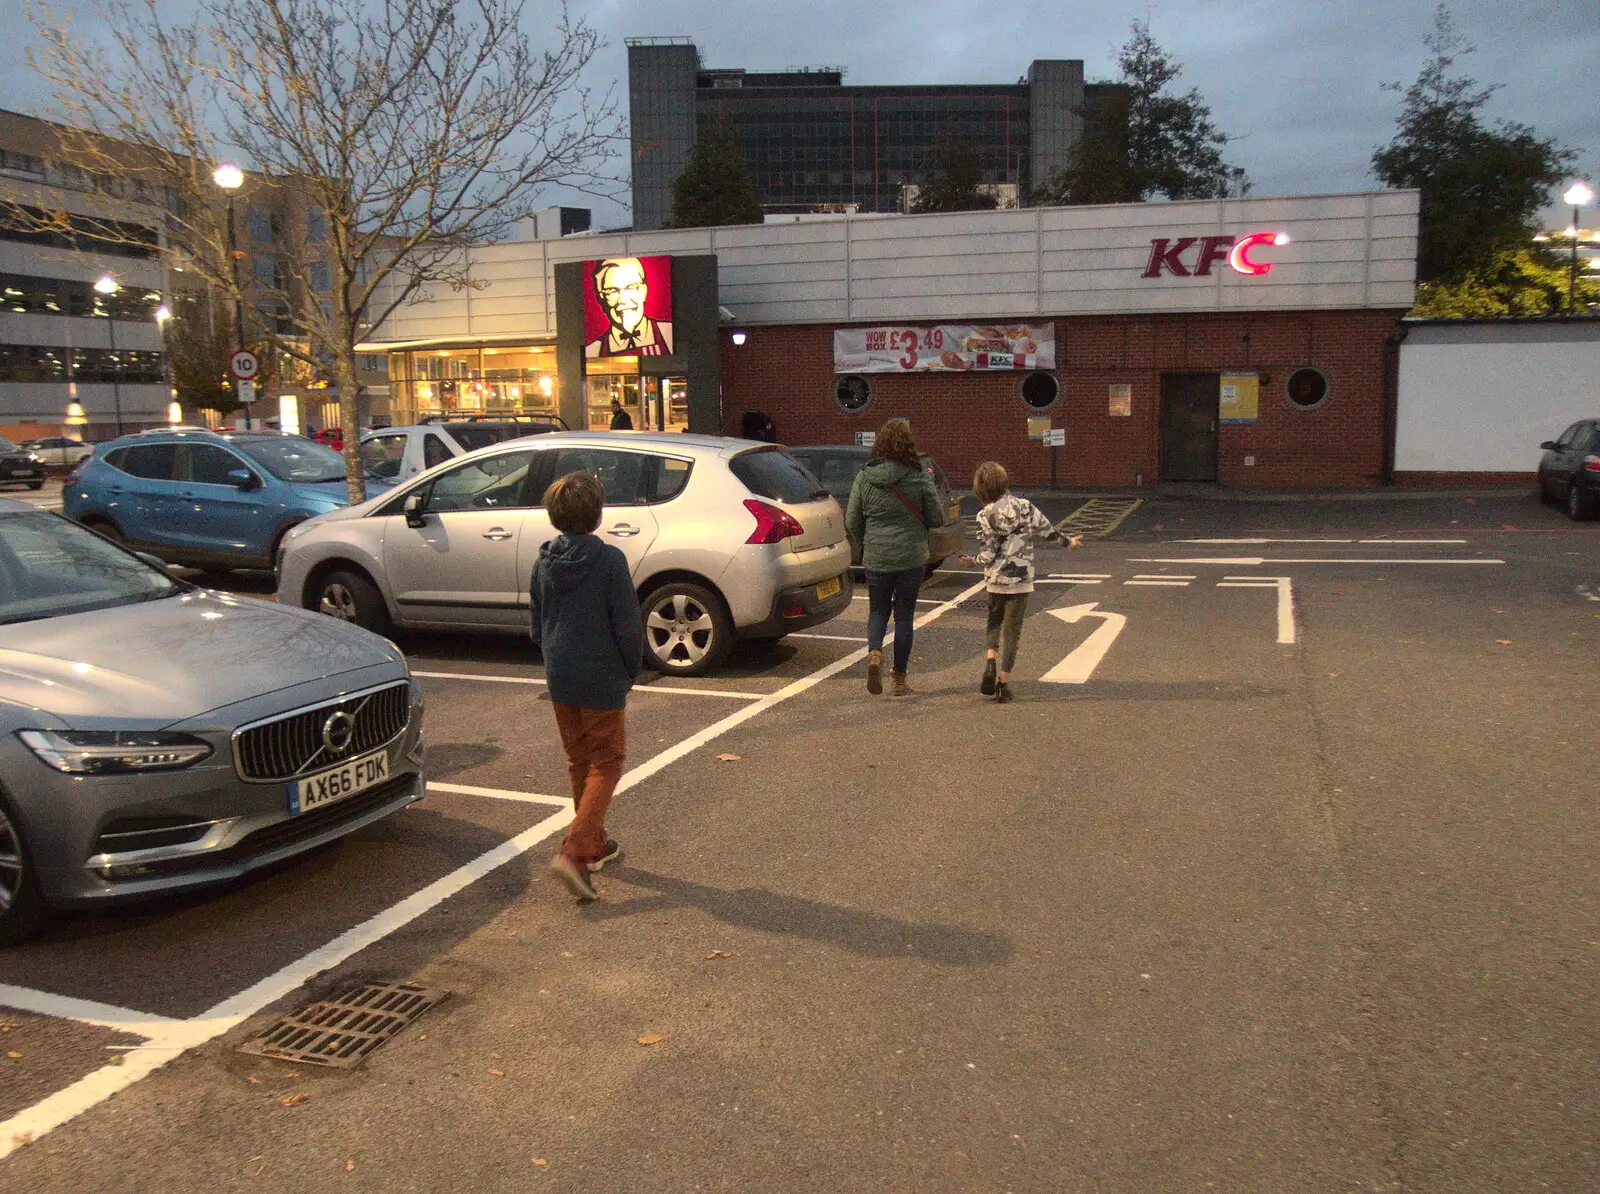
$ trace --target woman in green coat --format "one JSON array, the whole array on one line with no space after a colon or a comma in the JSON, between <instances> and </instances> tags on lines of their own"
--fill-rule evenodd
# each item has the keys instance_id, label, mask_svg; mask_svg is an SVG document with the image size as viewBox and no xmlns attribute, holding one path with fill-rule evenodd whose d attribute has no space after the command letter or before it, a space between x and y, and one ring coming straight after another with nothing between
<instances>
[{"instance_id":1,"label":"woman in green coat","mask_svg":"<svg viewBox=\"0 0 1600 1194\"><path fill-rule=\"evenodd\" d=\"M867 688L874 696L882 692L883 644L891 611L895 622L891 695L902 696L911 693L906 677L913 641L916 600L928 558L928 529L943 525L944 519L936 489L922 467L909 422L892 418L877 432L869 462L856 475L849 499L846 520L851 542L859 544L869 592Z\"/></svg>"}]
</instances>

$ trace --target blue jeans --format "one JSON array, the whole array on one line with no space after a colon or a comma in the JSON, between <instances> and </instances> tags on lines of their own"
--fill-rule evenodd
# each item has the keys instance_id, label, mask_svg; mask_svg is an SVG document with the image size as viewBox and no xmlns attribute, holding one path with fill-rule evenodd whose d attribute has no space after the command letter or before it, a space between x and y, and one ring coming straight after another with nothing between
<instances>
[{"instance_id":1,"label":"blue jeans","mask_svg":"<svg viewBox=\"0 0 1600 1194\"><path fill-rule=\"evenodd\" d=\"M907 670L913 643L916 600L925 569L920 565L903 571L887 573L866 571L869 600L867 635L869 651L882 649L891 609L894 615L895 627L893 654L893 671L903 673Z\"/></svg>"}]
</instances>

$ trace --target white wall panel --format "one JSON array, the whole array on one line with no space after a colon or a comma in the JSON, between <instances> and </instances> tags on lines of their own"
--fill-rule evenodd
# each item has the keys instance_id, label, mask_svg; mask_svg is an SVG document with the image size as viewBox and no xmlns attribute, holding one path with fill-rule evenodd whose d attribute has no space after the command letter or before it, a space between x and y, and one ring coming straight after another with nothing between
<instances>
[{"instance_id":1,"label":"white wall panel","mask_svg":"<svg viewBox=\"0 0 1600 1194\"><path fill-rule=\"evenodd\" d=\"M485 334L482 319L513 320L520 312L527 334L549 335L554 264L617 255L717 253L721 300L741 323L859 322L880 319L1032 318L1079 313L1408 307L1412 302L1418 201L1415 191L1363 194L1222 200L855 219L588 236L496 245L473 251L473 278L488 285L451 301L412 304L385 325L374 341ZM1215 262L1211 276L1142 278L1154 238L1237 236L1256 231L1285 231L1292 243L1263 250L1256 257L1275 264L1272 274L1246 279ZM1197 243L1182 258L1192 269L1200 251Z\"/></svg>"}]
</instances>

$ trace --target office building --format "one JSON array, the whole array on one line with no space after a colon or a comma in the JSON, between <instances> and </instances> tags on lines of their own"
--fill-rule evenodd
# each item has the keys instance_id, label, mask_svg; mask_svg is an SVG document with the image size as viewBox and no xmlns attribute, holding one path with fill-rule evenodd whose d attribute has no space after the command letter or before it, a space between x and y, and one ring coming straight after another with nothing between
<instances>
[{"instance_id":1,"label":"office building","mask_svg":"<svg viewBox=\"0 0 1600 1194\"><path fill-rule=\"evenodd\" d=\"M686 38L643 38L628 40L634 229L655 230L669 222L674 186L700 130L718 119L730 121L768 212L852 211L866 213L905 211L907 190L925 176L941 146L956 141L972 146L981 160L984 184L1008 207L1032 185L1065 166L1083 128L1083 113L1093 107L1103 88L1085 84L1081 60L1035 60L1016 84L896 85L846 86L842 67L798 68L769 72L704 67L697 47Z\"/></svg>"}]
</instances>

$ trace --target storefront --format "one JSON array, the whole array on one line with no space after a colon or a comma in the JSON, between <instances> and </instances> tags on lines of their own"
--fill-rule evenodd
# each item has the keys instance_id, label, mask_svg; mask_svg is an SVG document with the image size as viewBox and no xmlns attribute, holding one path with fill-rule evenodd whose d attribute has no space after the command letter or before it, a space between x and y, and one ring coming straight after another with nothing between
<instances>
[{"instance_id":1,"label":"storefront","mask_svg":"<svg viewBox=\"0 0 1600 1194\"><path fill-rule=\"evenodd\" d=\"M396 425L416 423L427 417L505 414L554 414L558 413L556 353L554 344L520 343L492 344L479 343L393 349L388 353L390 420Z\"/></svg>"},{"instance_id":2,"label":"storefront","mask_svg":"<svg viewBox=\"0 0 1600 1194\"><path fill-rule=\"evenodd\" d=\"M1003 461L1022 484L1135 485L1163 480L1288 487L1381 484L1394 469L1394 331L1413 298L1419 196L1413 190L1356 194L959 213L585 236L490 246L476 251L486 281L455 298L405 304L366 350L439 336L437 345L411 352L395 377L396 405L423 413L421 362L458 344L487 352L490 337L523 333L531 344L555 340L555 406L573 427L608 428L619 406L634 428L738 433L747 413L760 412L790 444L854 442L894 415L912 419L919 441L958 477L986 458Z\"/></svg>"}]
</instances>

